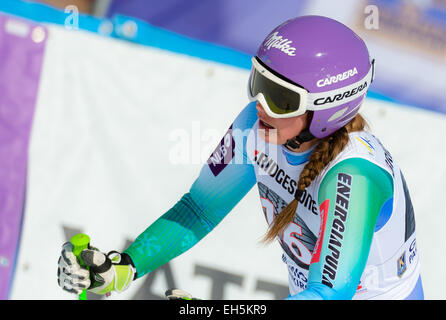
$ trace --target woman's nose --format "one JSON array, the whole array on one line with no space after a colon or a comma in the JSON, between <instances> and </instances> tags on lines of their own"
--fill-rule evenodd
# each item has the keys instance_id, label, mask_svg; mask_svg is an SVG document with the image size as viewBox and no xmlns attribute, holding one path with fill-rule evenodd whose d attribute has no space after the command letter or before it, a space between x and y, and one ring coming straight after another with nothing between
<instances>
[{"instance_id":1,"label":"woman's nose","mask_svg":"<svg viewBox=\"0 0 446 320\"><path fill-rule=\"evenodd\" d=\"M261 116L265 116L266 115L265 111L263 107L260 103L261 102L257 102L256 107L256 108L258 112Z\"/></svg>"}]
</instances>

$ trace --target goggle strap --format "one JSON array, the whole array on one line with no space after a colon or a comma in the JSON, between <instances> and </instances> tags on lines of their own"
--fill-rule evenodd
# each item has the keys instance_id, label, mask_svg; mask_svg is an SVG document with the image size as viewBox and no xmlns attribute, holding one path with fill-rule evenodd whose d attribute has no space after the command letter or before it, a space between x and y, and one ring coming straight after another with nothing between
<instances>
[{"instance_id":1,"label":"goggle strap","mask_svg":"<svg viewBox=\"0 0 446 320\"><path fill-rule=\"evenodd\" d=\"M306 129L303 131L297 136L291 139L287 140L287 142L283 145L288 146L294 149L299 149L302 143L310 141L315 138L313 134L308 130L310 129Z\"/></svg>"}]
</instances>

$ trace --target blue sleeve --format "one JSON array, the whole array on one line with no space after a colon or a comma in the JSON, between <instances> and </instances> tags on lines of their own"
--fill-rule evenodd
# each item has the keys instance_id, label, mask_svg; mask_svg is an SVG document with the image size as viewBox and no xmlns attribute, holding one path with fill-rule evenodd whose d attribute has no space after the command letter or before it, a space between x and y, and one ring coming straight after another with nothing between
<instances>
[{"instance_id":1,"label":"blue sleeve","mask_svg":"<svg viewBox=\"0 0 446 320\"><path fill-rule=\"evenodd\" d=\"M237 117L217 147L201 170L200 174L189 190L174 207L169 210L146 229L125 251L133 260L139 277L155 269L189 249L206 235L227 215L255 184L256 180L254 169L247 156L245 148L248 133L258 118L254 104L250 103Z\"/></svg>"},{"instance_id":2,"label":"blue sleeve","mask_svg":"<svg viewBox=\"0 0 446 320\"><path fill-rule=\"evenodd\" d=\"M351 300L356 291L367 261L374 233L376 222L381 211L388 209L388 201L393 199L393 180L388 172L367 160L358 158L353 158L342 161L336 165L326 174L319 188L318 200L322 219L322 228L310 264L307 288L299 294L287 298L291 300L317 299L332 300Z\"/></svg>"}]
</instances>

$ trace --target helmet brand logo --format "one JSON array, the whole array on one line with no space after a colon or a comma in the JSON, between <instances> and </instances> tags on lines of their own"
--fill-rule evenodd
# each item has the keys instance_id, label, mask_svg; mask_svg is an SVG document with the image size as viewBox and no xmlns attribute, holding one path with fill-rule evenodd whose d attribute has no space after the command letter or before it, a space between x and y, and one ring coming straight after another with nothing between
<instances>
[{"instance_id":1,"label":"helmet brand logo","mask_svg":"<svg viewBox=\"0 0 446 320\"><path fill-rule=\"evenodd\" d=\"M367 81L352 90L350 90L340 93L338 93L332 96L325 97L319 98L314 101L314 105L323 105L328 103L332 103L338 101L340 101L344 99L352 97L360 93L368 87L368 85Z\"/></svg>"},{"instance_id":2,"label":"helmet brand logo","mask_svg":"<svg viewBox=\"0 0 446 320\"><path fill-rule=\"evenodd\" d=\"M273 33L265 40L264 45L268 50L272 48L274 48L278 49L286 54L290 56L295 56L295 54L296 48L291 46L291 45L293 41L290 40L286 38L285 39L276 32L274 33Z\"/></svg>"},{"instance_id":3,"label":"helmet brand logo","mask_svg":"<svg viewBox=\"0 0 446 320\"><path fill-rule=\"evenodd\" d=\"M328 77L324 79L321 79L317 81L317 86L319 87L323 87L327 85L332 85L330 84L336 83L340 81L343 81L359 73L358 72L356 68L357 67L354 68L349 70L342 73L338 74L335 76Z\"/></svg>"}]
</instances>

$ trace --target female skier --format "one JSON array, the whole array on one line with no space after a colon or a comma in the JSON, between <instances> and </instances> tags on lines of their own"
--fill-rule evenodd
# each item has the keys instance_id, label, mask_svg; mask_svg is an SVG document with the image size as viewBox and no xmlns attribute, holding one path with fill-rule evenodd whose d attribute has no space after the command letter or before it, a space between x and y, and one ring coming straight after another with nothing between
<instances>
[{"instance_id":1,"label":"female skier","mask_svg":"<svg viewBox=\"0 0 446 320\"><path fill-rule=\"evenodd\" d=\"M414 213L406 183L399 167L379 140L365 129L365 121L358 112L374 77L374 63L364 42L350 29L337 21L322 16L303 16L286 21L271 32L261 45L253 59L248 91L251 102L239 114L187 193L169 210L151 225L122 253L114 251L107 254L89 248L80 254L89 271L80 267L69 243L64 244L59 262L58 279L62 289L78 294L85 288L94 293L101 294L125 290L134 281L188 250L212 230L250 190L257 183L262 209L269 226L264 241L278 240L283 250L283 261L288 265L290 294L287 299L423 299L419 260L416 246Z\"/></svg>"}]
</instances>

